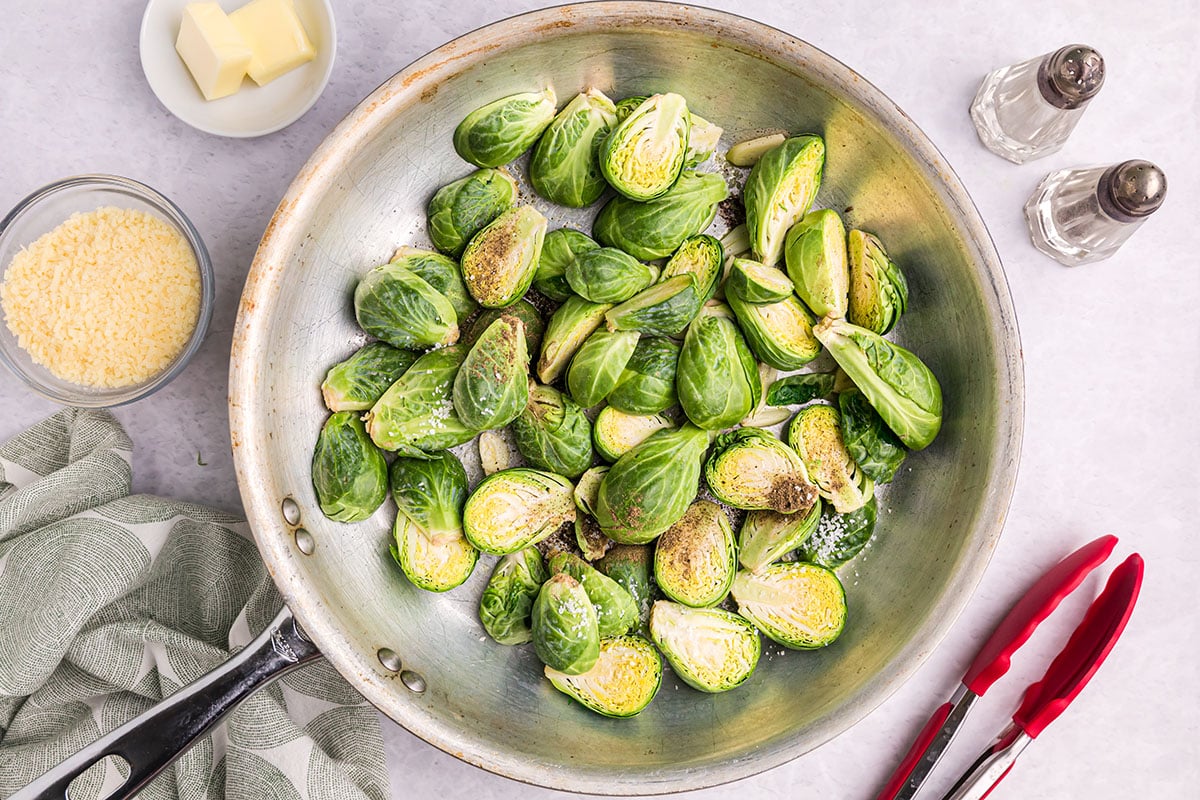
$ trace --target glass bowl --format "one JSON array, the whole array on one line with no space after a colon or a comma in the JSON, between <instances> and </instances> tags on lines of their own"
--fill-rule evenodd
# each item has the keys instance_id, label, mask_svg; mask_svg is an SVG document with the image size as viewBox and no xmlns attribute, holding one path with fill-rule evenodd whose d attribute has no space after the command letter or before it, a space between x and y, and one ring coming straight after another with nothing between
<instances>
[{"instance_id":1,"label":"glass bowl","mask_svg":"<svg viewBox=\"0 0 1200 800\"><path fill-rule=\"evenodd\" d=\"M19 203L0 223L0 280L18 252L77 212L89 212L107 206L132 209L150 214L172 225L186 240L198 265L201 293L196 323L187 343L166 368L141 383L115 388L89 387L63 380L32 360L5 323L0 322L0 361L33 391L59 403L82 407L112 407L132 402L154 393L181 372L202 343L210 321L214 296L214 276L210 256L197 230L179 208L163 195L148 186L127 178L109 175L81 175L56 181L34 192Z\"/></svg>"}]
</instances>

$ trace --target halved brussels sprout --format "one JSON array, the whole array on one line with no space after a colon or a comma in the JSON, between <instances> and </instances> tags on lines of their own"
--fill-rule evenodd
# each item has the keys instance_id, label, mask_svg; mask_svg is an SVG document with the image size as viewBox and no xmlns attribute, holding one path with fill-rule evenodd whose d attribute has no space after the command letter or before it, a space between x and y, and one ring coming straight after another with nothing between
<instances>
[{"instance_id":1,"label":"halved brussels sprout","mask_svg":"<svg viewBox=\"0 0 1200 800\"><path fill-rule=\"evenodd\" d=\"M791 279L778 268L770 267L749 259L735 257L725 284L726 299L734 297L748 304L769 304L778 302L793 296L793 287Z\"/></svg>"},{"instance_id":2,"label":"halved brussels sprout","mask_svg":"<svg viewBox=\"0 0 1200 800\"><path fill-rule=\"evenodd\" d=\"M761 641L755 626L736 614L717 608L692 608L669 601L657 601L651 611L650 630L654 641L680 679L700 691L714 693L730 690L744 683L755 671L761 652Z\"/></svg>"},{"instance_id":3,"label":"halved brussels sprout","mask_svg":"<svg viewBox=\"0 0 1200 800\"><path fill-rule=\"evenodd\" d=\"M656 415L677 403L676 385L677 365L680 348L672 341L663 337L643 336L639 341L616 385L607 397L609 405L628 414Z\"/></svg>"},{"instance_id":4,"label":"halved brussels sprout","mask_svg":"<svg viewBox=\"0 0 1200 800\"><path fill-rule=\"evenodd\" d=\"M517 303L502 309L483 309L474 319L460 342L469 348L476 342L486 329L502 316L512 316L520 320L523 325L528 354L535 354L539 352L546 325L537 309L525 299Z\"/></svg>"},{"instance_id":5,"label":"halved brussels sprout","mask_svg":"<svg viewBox=\"0 0 1200 800\"><path fill-rule=\"evenodd\" d=\"M738 142L729 148L726 155L726 160L734 166L744 168L752 167L768 152L775 149L786 141L787 137L782 133L773 133Z\"/></svg>"},{"instance_id":6,"label":"halved brussels sprout","mask_svg":"<svg viewBox=\"0 0 1200 800\"><path fill-rule=\"evenodd\" d=\"M608 247L601 247L581 253L566 266L565 277L572 290L585 299L599 303L621 303L653 283L659 274L657 269L641 262L619 249Z\"/></svg>"},{"instance_id":7,"label":"halved brussels sprout","mask_svg":"<svg viewBox=\"0 0 1200 800\"><path fill-rule=\"evenodd\" d=\"M551 558L548 565L551 575L562 573L569 574L582 585L590 601L596 609L598 629L601 638L622 635L632 629L637 623L637 607L632 596L617 582L600 572L578 556L565 552L559 552Z\"/></svg>"},{"instance_id":8,"label":"halved brussels sprout","mask_svg":"<svg viewBox=\"0 0 1200 800\"><path fill-rule=\"evenodd\" d=\"M582 585L569 574L560 573L550 577L542 586L533 605L531 626L535 651L545 665L568 675L584 674L593 667L599 657L600 643L596 611Z\"/></svg>"},{"instance_id":9,"label":"halved brussels sprout","mask_svg":"<svg viewBox=\"0 0 1200 800\"><path fill-rule=\"evenodd\" d=\"M615 113L618 123L622 122L627 118L643 103L648 99L648 96L631 96L618 101L615 105Z\"/></svg>"},{"instance_id":10,"label":"halved brussels sprout","mask_svg":"<svg viewBox=\"0 0 1200 800\"><path fill-rule=\"evenodd\" d=\"M557 98L552 88L539 92L519 93L496 100L470 113L456 128L453 138L454 149L463 159L480 167L497 167L513 161L533 145L555 117Z\"/></svg>"},{"instance_id":11,"label":"halved brussels sprout","mask_svg":"<svg viewBox=\"0 0 1200 800\"><path fill-rule=\"evenodd\" d=\"M519 206L506 211L482 229L471 239L462 255L461 269L467 288L480 305L489 308L500 308L509 306L519 301L531 285L539 260L548 220L533 206Z\"/></svg>"},{"instance_id":12,"label":"halved brussels sprout","mask_svg":"<svg viewBox=\"0 0 1200 800\"><path fill-rule=\"evenodd\" d=\"M815 404L801 409L788 427L788 442L803 461L810 477L822 497L830 501L838 513L847 513L861 507L873 496L874 485L870 477L862 472L847 451L843 442L838 410L831 405Z\"/></svg>"},{"instance_id":13,"label":"halved brussels sprout","mask_svg":"<svg viewBox=\"0 0 1200 800\"><path fill-rule=\"evenodd\" d=\"M796 293L817 317L829 316L843 317L847 314L850 273L847 259L846 234L841 218L834 210L820 209L808 213L788 231L785 241L784 252L787 271L795 287Z\"/></svg>"},{"instance_id":14,"label":"halved brussels sprout","mask_svg":"<svg viewBox=\"0 0 1200 800\"><path fill-rule=\"evenodd\" d=\"M736 325L728 319L702 314L688 327L678 361L677 386L680 404L690 420L699 427L717 431L735 425L757 406L762 391L756 363Z\"/></svg>"},{"instance_id":15,"label":"halved brussels sprout","mask_svg":"<svg viewBox=\"0 0 1200 800\"><path fill-rule=\"evenodd\" d=\"M645 201L660 197L670 189L679 177L686 161L691 120L685 99L677 93L651 95L617 125L602 143L600 151L600 167L609 184L621 194L634 201Z\"/></svg>"},{"instance_id":16,"label":"halved brussels sprout","mask_svg":"<svg viewBox=\"0 0 1200 800\"><path fill-rule=\"evenodd\" d=\"M751 242L747 225L743 223L730 229L720 238L725 258L725 262L722 266L726 268L731 266L733 258L744 256L751 252Z\"/></svg>"},{"instance_id":17,"label":"halved brussels sprout","mask_svg":"<svg viewBox=\"0 0 1200 800\"><path fill-rule=\"evenodd\" d=\"M708 432L686 424L681 429L659 431L623 455L611 468L601 483L595 506L595 516L607 536L622 544L641 544L650 542L681 518L696 495L702 458L709 441Z\"/></svg>"},{"instance_id":18,"label":"halved brussels sprout","mask_svg":"<svg viewBox=\"0 0 1200 800\"><path fill-rule=\"evenodd\" d=\"M595 220L593 231L595 238L604 245L618 248L643 261L665 258L674 253L686 239L704 231L715 218L718 204L729 195L724 178L714 173L698 173L685 171L669 192L654 200L641 202L618 196L606 203Z\"/></svg>"},{"instance_id":19,"label":"halved brussels sprout","mask_svg":"<svg viewBox=\"0 0 1200 800\"><path fill-rule=\"evenodd\" d=\"M718 499L733 507L751 510L771 510L788 515L806 511L816 500L818 492L809 481L804 462L793 450L766 431L756 428L739 428L717 436L711 453L705 465L705 476L710 489Z\"/></svg>"},{"instance_id":20,"label":"halved brussels sprout","mask_svg":"<svg viewBox=\"0 0 1200 800\"><path fill-rule=\"evenodd\" d=\"M575 526L575 533L576 543L586 561L593 562L603 557L616 543L605 535L594 518L585 513L576 515Z\"/></svg>"},{"instance_id":21,"label":"halved brussels sprout","mask_svg":"<svg viewBox=\"0 0 1200 800\"><path fill-rule=\"evenodd\" d=\"M601 247L598 243L582 232L568 228L559 228L549 232L545 235L539 260L536 268L532 286L536 291L558 302L562 302L574 295L565 277L566 269L580 254Z\"/></svg>"},{"instance_id":22,"label":"halved brussels sprout","mask_svg":"<svg viewBox=\"0 0 1200 800\"><path fill-rule=\"evenodd\" d=\"M530 621L533 603L548 575L539 551L533 547L528 547L503 557L499 560L480 598L479 609L480 620L487 634L498 643L508 645L521 644L532 640Z\"/></svg>"},{"instance_id":23,"label":"halved brussels sprout","mask_svg":"<svg viewBox=\"0 0 1200 800\"><path fill-rule=\"evenodd\" d=\"M798 298L792 295L779 302L757 305L744 302L731 290L727 295L727 300L737 319L751 351L765 363L782 370L795 370L814 359L821 353L821 344L812 333L813 321L807 310Z\"/></svg>"},{"instance_id":24,"label":"halved brussels sprout","mask_svg":"<svg viewBox=\"0 0 1200 800\"><path fill-rule=\"evenodd\" d=\"M916 355L870 331L836 319L827 318L814 327L814 334L830 352L836 362L862 392L884 421L906 446L914 450L923 449L933 441L940 429L942 418L942 393L936 377Z\"/></svg>"},{"instance_id":25,"label":"halved brussels sprout","mask_svg":"<svg viewBox=\"0 0 1200 800\"><path fill-rule=\"evenodd\" d=\"M591 334L574 356L567 373L567 384L571 397L584 408L591 408L605 399L615 386L637 346L639 335L635 332L613 332L598 330Z\"/></svg>"},{"instance_id":26,"label":"halved brussels sprout","mask_svg":"<svg viewBox=\"0 0 1200 800\"><path fill-rule=\"evenodd\" d=\"M816 399L828 397L833 393L835 378L834 373L812 372L783 377L771 383L767 391L767 404L775 406L801 405Z\"/></svg>"},{"instance_id":27,"label":"halved brussels sprout","mask_svg":"<svg viewBox=\"0 0 1200 800\"><path fill-rule=\"evenodd\" d=\"M539 385L530 391L528 404L522 413L513 421L512 428L517 447L526 462L535 467L572 478L579 477L593 462L591 425L580 406L552 387Z\"/></svg>"},{"instance_id":28,"label":"halved brussels sprout","mask_svg":"<svg viewBox=\"0 0 1200 800\"><path fill-rule=\"evenodd\" d=\"M476 548L485 553L503 555L540 542L566 523L574 520L576 513L571 482L558 475L528 468L515 468L495 473L481 481L468 498L463 508L463 523L465 535Z\"/></svg>"},{"instance_id":29,"label":"halved brussels sprout","mask_svg":"<svg viewBox=\"0 0 1200 800\"><path fill-rule=\"evenodd\" d=\"M457 257L475 234L514 204L518 196L517 182L504 170L486 168L477 170L469 175L440 188L431 199L427 209L428 218L427 229L434 246L441 251Z\"/></svg>"},{"instance_id":30,"label":"halved brussels sprout","mask_svg":"<svg viewBox=\"0 0 1200 800\"><path fill-rule=\"evenodd\" d=\"M593 424L593 439L596 451L607 461L614 462L657 431L676 427L671 419L660 414L646 415L627 414L610 405L601 410Z\"/></svg>"},{"instance_id":31,"label":"halved brussels sprout","mask_svg":"<svg viewBox=\"0 0 1200 800\"><path fill-rule=\"evenodd\" d=\"M423 279L437 291L446 297L454 308L457 320L464 321L477 309L477 305L466 289L458 263L439 253L405 246L397 249L393 256L392 263L406 268Z\"/></svg>"},{"instance_id":32,"label":"halved brussels sprout","mask_svg":"<svg viewBox=\"0 0 1200 800\"><path fill-rule=\"evenodd\" d=\"M653 551L651 545L630 545L614 544L596 565L599 570L622 586L633 598L638 611L639 624L644 631L648 625L649 615L654 593L652 571Z\"/></svg>"},{"instance_id":33,"label":"halved brussels sprout","mask_svg":"<svg viewBox=\"0 0 1200 800\"><path fill-rule=\"evenodd\" d=\"M482 470L485 476L521 465L520 457L506 439L504 431L489 430L480 432L477 441L477 446Z\"/></svg>"},{"instance_id":34,"label":"halved brussels sprout","mask_svg":"<svg viewBox=\"0 0 1200 800\"><path fill-rule=\"evenodd\" d=\"M659 654L651 643L637 635L626 635L601 640L599 657L591 670L579 675L569 675L545 666L545 674L555 688L574 699L587 708L604 716L615 718L627 718L636 715L650 703L660 688L662 677L662 663Z\"/></svg>"},{"instance_id":35,"label":"halved brussels sprout","mask_svg":"<svg viewBox=\"0 0 1200 800\"><path fill-rule=\"evenodd\" d=\"M318 438L312 461L312 481L321 510L328 518L343 522L355 522L369 518L387 497L387 466L382 454L369 437L357 411L336 412L326 421Z\"/></svg>"},{"instance_id":36,"label":"halved brussels sprout","mask_svg":"<svg viewBox=\"0 0 1200 800\"><path fill-rule=\"evenodd\" d=\"M719 604L728 593L737 569L737 554L733 532L725 512L717 505L705 500L697 500L691 504L683 516L657 539L655 550L654 573L658 586L669 598L690 607L705 607Z\"/></svg>"},{"instance_id":37,"label":"halved brussels sprout","mask_svg":"<svg viewBox=\"0 0 1200 800\"><path fill-rule=\"evenodd\" d=\"M890 483L907 455L902 444L859 390L852 389L838 395L838 403L841 414L841 428L843 441L849 454L864 472L878 484Z\"/></svg>"},{"instance_id":38,"label":"halved brussels sprout","mask_svg":"<svg viewBox=\"0 0 1200 800\"><path fill-rule=\"evenodd\" d=\"M785 140L782 144L764 154L752 168L745 185L743 195L747 218L746 222L753 251L761 262L771 267L780 261L787 231L807 213L820 185L825 155L825 144L817 135L803 135Z\"/></svg>"},{"instance_id":39,"label":"halved brussels sprout","mask_svg":"<svg viewBox=\"0 0 1200 800\"><path fill-rule=\"evenodd\" d=\"M529 166L530 180L537 194L559 205L577 208L582 208L596 201L607 186L599 165L598 154L601 143L616 123L615 107L612 101L599 90L589 89L571 100L555 117L535 145Z\"/></svg>"},{"instance_id":40,"label":"halved brussels sprout","mask_svg":"<svg viewBox=\"0 0 1200 800\"><path fill-rule=\"evenodd\" d=\"M682 332L700 311L703 305L703 297L697 288L695 275L681 274L650 286L606 313L606 326L609 331L631 331L654 335L675 336Z\"/></svg>"},{"instance_id":41,"label":"halved brussels sprout","mask_svg":"<svg viewBox=\"0 0 1200 800\"><path fill-rule=\"evenodd\" d=\"M468 479L462 464L454 454L448 451L443 451L425 459L399 457L393 462L389 470L389 480L392 496L401 514L407 516L421 532L437 543L462 539L462 509L468 493Z\"/></svg>"},{"instance_id":42,"label":"halved brussels sprout","mask_svg":"<svg viewBox=\"0 0 1200 800\"><path fill-rule=\"evenodd\" d=\"M721 240L706 234L699 234L687 238L674 253L663 269L660 280L664 282L678 275L691 274L695 276L698 291L704 301L711 299L715 292L723 271L725 252Z\"/></svg>"},{"instance_id":43,"label":"halved brussels sprout","mask_svg":"<svg viewBox=\"0 0 1200 800\"><path fill-rule=\"evenodd\" d=\"M403 266L390 263L373 268L359 281L354 294L355 315L360 327L370 335L398 348L411 349L453 344L458 341L459 331L456 312L450 300L431 286L427 281Z\"/></svg>"},{"instance_id":44,"label":"halved brussels sprout","mask_svg":"<svg viewBox=\"0 0 1200 800\"><path fill-rule=\"evenodd\" d=\"M574 501L578 510L588 515L593 515L600 484L609 469L607 464L588 468L577 480L573 495Z\"/></svg>"},{"instance_id":45,"label":"halved brussels sprout","mask_svg":"<svg viewBox=\"0 0 1200 800\"><path fill-rule=\"evenodd\" d=\"M413 364L380 398L365 417L367 430L375 444L383 449L418 458L425 457L430 453L456 446L470 440L478 433L458 417L452 402L453 382L467 351L459 345L429 352L419 357Z\"/></svg>"},{"instance_id":46,"label":"halved brussels sprout","mask_svg":"<svg viewBox=\"0 0 1200 800\"><path fill-rule=\"evenodd\" d=\"M547 385L558 380L583 342L600 326L604 319L604 315L612 306L608 304L593 303L576 296L571 296L552 315L546 327L536 371L539 379Z\"/></svg>"},{"instance_id":47,"label":"halved brussels sprout","mask_svg":"<svg viewBox=\"0 0 1200 800\"><path fill-rule=\"evenodd\" d=\"M908 296L907 283L898 266L890 260L877 237L853 228L848 237L849 283L849 304L847 318L851 323L881 335L888 333L906 309Z\"/></svg>"},{"instance_id":48,"label":"halved brussels sprout","mask_svg":"<svg viewBox=\"0 0 1200 800\"><path fill-rule=\"evenodd\" d=\"M362 347L349 358L329 368L321 387L325 404L332 411L367 411L383 394L417 359L418 354L408 350L397 349L383 342L370 342Z\"/></svg>"},{"instance_id":49,"label":"halved brussels sprout","mask_svg":"<svg viewBox=\"0 0 1200 800\"><path fill-rule=\"evenodd\" d=\"M472 575L479 554L462 535L449 538L436 538L428 535L404 513L400 511L393 526L394 543L390 548L390 553L411 583L421 589L432 592L445 592L460 586Z\"/></svg>"},{"instance_id":50,"label":"halved brussels sprout","mask_svg":"<svg viewBox=\"0 0 1200 800\"><path fill-rule=\"evenodd\" d=\"M767 636L779 644L792 649L815 649L827 646L837 639L844 626L847 612L844 588L834 573L818 565L800 562L773 564L757 574L740 570L734 581L732 591L740 614L748 619Z\"/></svg>"},{"instance_id":51,"label":"halved brussels sprout","mask_svg":"<svg viewBox=\"0 0 1200 800\"><path fill-rule=\"evenodd\" d=\"M751 511L746 515L739 533L738 556L741 565L752 572L758 572L804 544L816 530L821 517L822 505L819 498L814 500L812 507L806 513L784 514L768 510Z\"/></svg>"},{"instance_id":52,"label":"halved brussels sprout","mask_svg":"<svg viewBox=\"0 0 1200 800\"><path fill-rule=\"evenodd\" d=\"M503 427L518 417L529 402L528 355L522 322L514 316L504 315L491 324L469 350L454 380L452 398L455 411L464 423L477 430L483 430Z\"/></svg>"},{"instance_id":53,"label":"halved brussels sprout","mask_svg":"<svg viewBox=\"0 0 1200 800\"><path fill-rule=\"evenodd\" d=\"M873 497L864 505L855 511L845 514L839 514L827 509L821 517L815 532L799 549L801 559L834 570L851 560L866 547L873 535L877 516L877 500Z\"/></svg>"},{"instance_id":54,"label":"halved brussels sprout","mask_svg":"<svg viewBox=\"0 0 1200 800\"><path fill-rule=\"evenodd\" d=\"M685 158L685 168L692 168L706 161L715 152L724 129L693 113L690 116L690 126L687 152Z\"/></svg>"}]
</instances>

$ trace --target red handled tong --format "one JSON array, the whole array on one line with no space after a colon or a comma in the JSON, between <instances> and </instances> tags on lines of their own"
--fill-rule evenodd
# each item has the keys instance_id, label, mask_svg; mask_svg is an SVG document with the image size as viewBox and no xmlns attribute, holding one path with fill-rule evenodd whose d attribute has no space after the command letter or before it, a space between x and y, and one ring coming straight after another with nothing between
<instances>
[{"instance_id":1,"label":"red handled tong","mask_svg":"<svg viewBox=\"0 0 1200 800\"><path fill-rule=\"evenodd\" d=\"M1066 708L1099 667L1122 632L1134 606L1142 580L1143 562L1136 553L1114 570L1104 591L1092 604L1076 631L1050 666L1042 680L1029 687L1009 729L977 761L944 800L982 799L1009 770L1022 749ZM1085 577L1108 558L1116 544L1116 537L1104 536L1080 548L1046 572L1004 618L977 655L951 699L936 710L876 800L911 800L949 745L975 700L1008 671L1012 656Z\"/></svg>"}]
</instances>

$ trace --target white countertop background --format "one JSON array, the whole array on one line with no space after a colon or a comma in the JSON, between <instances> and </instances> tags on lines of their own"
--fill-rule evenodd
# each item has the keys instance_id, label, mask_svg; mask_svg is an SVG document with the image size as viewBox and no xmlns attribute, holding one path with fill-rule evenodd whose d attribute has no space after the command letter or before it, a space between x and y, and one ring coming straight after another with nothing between
<instances>
[{"instance_id":1,"label":"white countertop background","mask_svg":"<svg viewBox=\"0 0 1200 800\"><path fill-rule=\"evenodd\" d=\"M1120 644L1075 704L1028 749L995 798L1192 798L1200 785L1200 477L1200 259L1197 255L1200 163L1200 4L1197 0L960 2L850 0L762 3L708 0L708 4L751 16L805 39L850 65L904 108L946 155L982 212L1004 262L1018 313L1025 353L1027 412L1021 473L1004 536L972 602L945 641L913 679L856 727L809 756L739 784L690 794L694 798L870 798L931 711L949 695L981 639L1043 568L1087 540L1109 531L1122 537L1112 565L1136 548L1148 563L1141 600ZM0 31L0 212L46 182L80 172L112 172L145 181L178 202L206 238L217 272L217 302L208 339L186 372L154 397L115 411L135 441L134 489L239 510L226 415L227 361L238 296L261 233L284 190L315 146L360 99L408 62L474 27L544 4L529 0L368 2L336 0L340 49L330 85L310 113L284 132L255 140L220 139L188 128L159 105L142 77L137 48L141 0L4 0ZM1068 270L1042 256L1029 245L1020 208L1038 180L1054 168L1115 162L1138 156L1162 165L1171 185L1164 207L1109 262ZM984 73L1074 41L1090 43L1106 55L1107 84L1062 152L1019 168L986 152L977 140L966 109ZM1021 650L1009 675L979 704L930 784L942 790L1000 728L1077 622L1090 592L1080 591ZM384 720L395 797L529 798L568 797L492 776L442 753ZM56 410L6 374L0 376L0 441Z\"/></svg>"}]
</instances>

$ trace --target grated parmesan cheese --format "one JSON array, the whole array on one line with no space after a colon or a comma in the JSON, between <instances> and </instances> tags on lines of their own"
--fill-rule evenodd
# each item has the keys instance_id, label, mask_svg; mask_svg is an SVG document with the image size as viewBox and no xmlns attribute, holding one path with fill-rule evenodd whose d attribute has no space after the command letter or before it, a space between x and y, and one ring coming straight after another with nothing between
<instances>
[{"instance_id":1,"label":"grated parmesan cheese","mask_svg":"<svg viewBox=\"0 0 1200 800\"><path fill-rule=\"evenodd\" d=\"M198 264L186 240L171 224L139 210L104 207L92 212L75 214L14 256L0 284L0 301L8 328L33 361L61 379L89 387L116 388L138 384L165 370L186 345L198 318L201 290Z\"/></svg>"}]
</instances>

